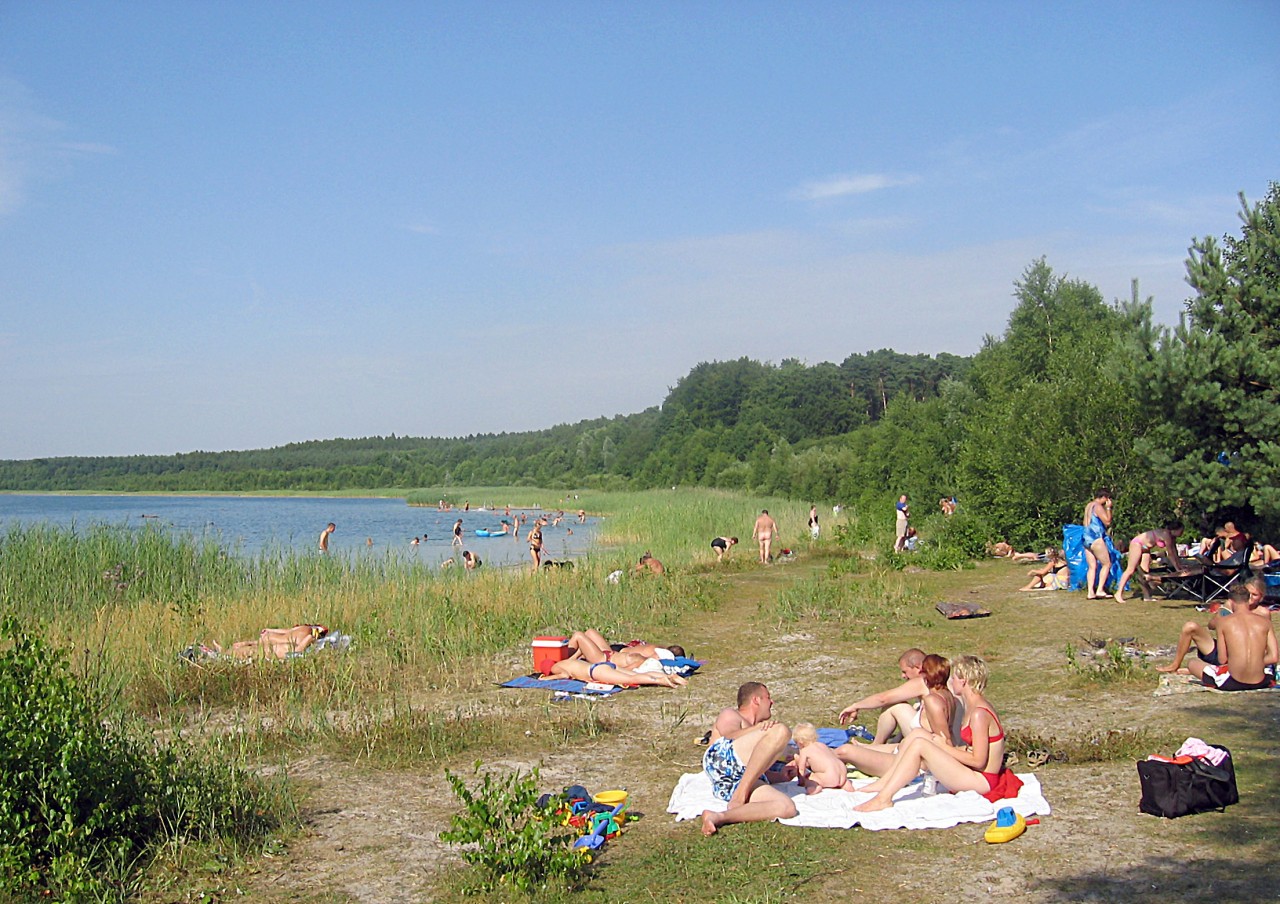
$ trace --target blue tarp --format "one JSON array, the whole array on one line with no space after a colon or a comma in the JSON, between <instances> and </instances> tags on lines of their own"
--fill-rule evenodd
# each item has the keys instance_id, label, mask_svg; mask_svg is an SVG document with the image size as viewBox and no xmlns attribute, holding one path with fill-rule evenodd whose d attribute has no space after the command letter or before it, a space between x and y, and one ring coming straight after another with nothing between
<instances>
[{"instance_id":1,"label":"blue tarp","mask_svg":"<svg viewBox=\"0 0 1280 904\"><path fill-rule=\"evenodd\" d=\"M1069 590L1085 589L1087 562L1083 542L1084 527L1079 524L1068 524L1063 526L1063 547L1069 571ZM1109 592L1113 592L1123 573L1120 553L1115 547L1109 535L1105 535L1104 539L1111 558L1111 567L1106 583Z\"/></svg>"}]
</instances>

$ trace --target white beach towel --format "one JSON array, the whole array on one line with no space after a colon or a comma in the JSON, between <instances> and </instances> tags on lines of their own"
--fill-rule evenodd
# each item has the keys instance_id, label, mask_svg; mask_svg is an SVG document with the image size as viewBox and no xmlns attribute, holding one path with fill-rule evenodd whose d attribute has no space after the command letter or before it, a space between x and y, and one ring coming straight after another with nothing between
<instances>
[{"instance_id":1,"label":"white beach towel","mask_svg":"<svg viewBox=\"0 0 1280 904\"><path fill-rule=\"evenodd\" d=\"M976 792L942 793L926 797L919 782L907 786L895 795L893 808L869 813L855 812L853 807L871 798L872 794L826 789L815 795L806 795L801 787L792 782L776 786L795 801L798 813L795 817L780 821L787 825L828 828L850 828L858 824L870 830L944 828L963 823L981 823L993 820L999 808L1009 806L1022 816L1049 815L1051 811L1036 775L1017 774L1024 783L1017 797L992 804ZM672 793L667 809L678 821L699 818L705 809L723 811L727 805L713 794L710 781L705 772L683 774ZM869 779L855 784L863 785L871 783Z\"/></svg>"}]
</instances>

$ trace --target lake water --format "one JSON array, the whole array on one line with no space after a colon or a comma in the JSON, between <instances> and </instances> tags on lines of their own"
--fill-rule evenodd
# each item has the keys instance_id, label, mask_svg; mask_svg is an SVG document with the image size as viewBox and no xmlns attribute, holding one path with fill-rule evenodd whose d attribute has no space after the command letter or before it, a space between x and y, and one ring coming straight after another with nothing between
<instances>
[{"instance_id":1,"label":"lake water","mask_svg":"<svg viewBox=\"0 0 1280 904\"><path fill-rule=\"evenodd\" d=\"M522 528L519 542L510 536L482 538L474 534L475 529L498 529L504 511L441 512L434 508L410 506L402 499L372 498L145 496L0 494L0 533L13 524L49 523L77 529L99 524L136 530L154 524L198 537L213 539L228 549L250 556L268 548L316 552L319 533L330 520L338 526L330 541L331 553L346 555L382 555L389 549L406 551L432 566L459 552L451 544L453 523L462 518L465 546L491 566L531 563L528 546L522 539L529 526ZM544 527L544 558L575 558L589 551L600 520L590 516L585 524L578 524L576 513L567 513L559 527ZM523 513L535 518L539 509L512 509L513 516ZM415 535L421 543L409 545Z\"/></svg>"}]
</instances>

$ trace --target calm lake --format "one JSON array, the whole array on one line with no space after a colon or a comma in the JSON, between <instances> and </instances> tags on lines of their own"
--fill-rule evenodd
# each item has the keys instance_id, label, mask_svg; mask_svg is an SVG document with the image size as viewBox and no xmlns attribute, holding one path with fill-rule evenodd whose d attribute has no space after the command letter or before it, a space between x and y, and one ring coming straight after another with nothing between
<instances>
[{"instance_id":1,"label":"calm lake","mask_svg":"<svg viewBox=\"0 0 1280 904\"><path fill-rule=\"evenodd\" d=\"M459 552L451 544L453 523L459 518L463 519L464 545L491 566L530 564L529 549L523 538L529 526L522 528L519 542L510 536L477 537L475 529L499 529L503 511L440 512L433 508L408 506L401 498L342 498L62 495L0 494L0 534L14 524L48 523L77 529L99 524L134 530L153 524L197 537L215 540L225 548L247 556L271 549L317 550L319 533L330 520L338 526L330 541L331 553L347 555L383 555L392 549L420 557L425 564L434 565ZM561 559L579 557L589 550L600 519L589 517L586 524L577 524L576 512L567 512L560 525L544 527L544 558ZM535 518L540 509L512 509L513 516L523 513ZM420 545L409 544L416 535Z\"/></svg>"}]
</instances>

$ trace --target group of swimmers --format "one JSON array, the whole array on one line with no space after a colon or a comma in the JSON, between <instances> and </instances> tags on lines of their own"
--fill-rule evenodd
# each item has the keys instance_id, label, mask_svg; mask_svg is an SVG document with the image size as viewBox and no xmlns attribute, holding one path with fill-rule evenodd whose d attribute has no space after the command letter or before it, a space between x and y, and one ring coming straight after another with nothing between
<instances>
[{"instance_id":1,"label":"group of swimmers","mask_svg":"<svg viewBox=\"0 0 1280 904\"><path fill-rule=\"evenodd\" d=\"M985 663L976 656L959 656L954 661L913 648L899 658L903 685L856 701L840 713L841 724L849 723L863 709L881 708L875 738L871 743L849 742L833 750L820 742L810 723L798 723L795 733L772 718L773 700L766 685L753 681L740 686L735 707L723 709L714 723L702 762L716 796L729 804L724 811L704 810L702 832L710 836L727 824L784 819L796 815L795 804L774 785L798 780L811 795L827 788L853 790L846 777L849 764L877 779L857 791L874 795L854 808L867 813L893 807L893 795L926 772L949 791L974 790L992 802L1016 796L1022 783L1004 764L1006 736L997 714L985 695L988 673ZM778 767L793 740L797 749L783 767ZM902 735L897 745L888 742L895 730Z\"/></svg>"}]
</instances>

